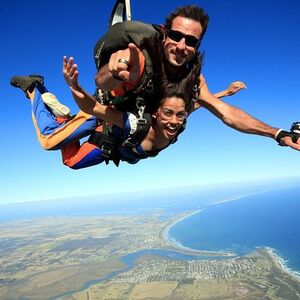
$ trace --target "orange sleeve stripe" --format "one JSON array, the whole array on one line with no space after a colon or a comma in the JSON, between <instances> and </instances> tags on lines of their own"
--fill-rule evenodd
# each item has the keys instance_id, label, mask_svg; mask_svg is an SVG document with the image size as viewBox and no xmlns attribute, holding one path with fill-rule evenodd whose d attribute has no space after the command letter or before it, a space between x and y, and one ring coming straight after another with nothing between
<instances>
[{"instance_id":1,"label":"orange sleeve stripe","mask_svg":"<svg viewBox=\"0 0 300 300\"><path fill-rule=\"evenodd\" d=\"M79 111L79 113L72 119L63 126L56 130L51 134L47 135L43 135L40 131L37 122L33 113L32 114L32 118L38 140L41 145L45 150L49 150L51 149L60 143L65 139L72 133L89 119L92 117L92 116L81 111Z\"/></svg>"}]
</instances>

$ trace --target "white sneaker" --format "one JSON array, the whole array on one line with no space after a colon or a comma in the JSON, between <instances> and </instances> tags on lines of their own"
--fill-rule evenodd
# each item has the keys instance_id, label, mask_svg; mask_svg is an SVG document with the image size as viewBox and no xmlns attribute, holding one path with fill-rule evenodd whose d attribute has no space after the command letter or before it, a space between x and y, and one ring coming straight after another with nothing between
<instances>
[{"instance_id":1,"label":"white sneaker","mask_svg":"<svg viewBox=\"0 0 300 300\"><path fill-rule=\"evenodd\" d=\"M60 117L66 117L70 115L70 109L66 106L60 103L54 94L50 93L51 92L47 92L42 94L42 99L44 103L45 103L55 116Z\"/></svg>"}]
</instances>

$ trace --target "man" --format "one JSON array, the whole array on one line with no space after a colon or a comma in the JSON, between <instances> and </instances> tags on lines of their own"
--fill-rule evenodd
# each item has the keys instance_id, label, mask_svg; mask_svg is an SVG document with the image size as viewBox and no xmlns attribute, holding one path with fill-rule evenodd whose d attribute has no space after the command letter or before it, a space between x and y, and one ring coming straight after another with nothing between
<instances>
[{"instance_id":1,"label":"man","mask_svg":"<svg viewBox=\"0 0 300 300\"><path fill-rule=\"evenodd\" d=\"M204 10L194 5L189 6L180 7L172 13L166 18L166 22L164 35L159 28L138 22L128 22L118 23L112 27L104 37L96 44L95 51L95 60L98 71L95 80L98 87L105 91L115 89L121 93L125 91L136 89L140 85L144 85L143 71L147 72L147 65L150 65L147 53L143 53L139 46L144 38L148 39L152 36L163 36L164 57L163 60L168 80L171 82L177 82L183 79L186 73L197 60L202 61L202 57L198 54L198 48L207 28L208 21L208 17ZM207 109L220 119L227 125L241 132L260 135L276 139L279 144L283 146L289 146L296 150L300 150L300 142L297 137L281 129L272 127L258 120L239 109L230 105L215 97L211 94L202 75L195 91L196 108L203 107ZM124 37L117 42L116 44L117 37ZM115 49L118 45L121 49L119 50ZM114 38L112 38L112 33L115 33ZM126 45L127 40L131 42Z\"/></svg>"},{"instance_id":2,"label":"man","mask_svg":"<svg viewBox=\"0 0 300 300\"><path fill-rule=\"evenodd\" d=\"M165 27L146 24L139 22L124 22L118 23L111 27L107 33L97 42L94 52L96 66L98 70L95 80L98 87L105 91L116 90L119 95L129 91L146 85L144 81L155 81L155 74L153 74L154 63L149 56L148 48L143 45L145 40L157 39L162 41L164 45L164 66L166 71L167 77L170 82L178 82L184 78L198 57L198 49L207 27L208 21L208 17L204 10L196 6L187 6L179 8L167 17ZM185 35L185 44L179 43L175 49L171 43L174 39L180 41L183 36L176 28L180 28Z\"/></svg>"}]
</instances>

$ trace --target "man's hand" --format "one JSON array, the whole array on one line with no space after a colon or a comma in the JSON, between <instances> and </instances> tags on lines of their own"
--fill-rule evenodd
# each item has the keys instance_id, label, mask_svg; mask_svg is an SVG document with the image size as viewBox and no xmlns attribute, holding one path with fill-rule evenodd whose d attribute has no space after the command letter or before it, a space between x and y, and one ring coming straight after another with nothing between
<instances>
[{"instance_id":1,"label":"man's hand","mask_svg":"<svg viewBox=\"0 0 300 300\"><path fill-rule=\"evenodd\" d=\"M244 82L239 81L235 81L230 84L226 90L227 90L228 96L234 95L236 93L242 89L247 89L247 87Z\"/></svg>"},{"instance_id":2,"label":"man's hand","mask_svg":"<svg viewBox=\"0 0 300 300\"><path fill-rule=\"evenodd\" d=\"M281 137L280 144L282 146L288 146L296 150L300 151L300 139L298 139L296 143L292 141L292 138L290 137L283 137L282 139Z\"/></svg>"},{"instance_id":3,"label":"man's hand","mask_svg":"<svg viewBox=\"0 0 300 300\"><path fill-rule=\"evenodd\" d=\"M246 89L247 88L245 84L243 82L239 81L234 81L236 82L232 82L225 90L215 93L214 96L217 98L221 98L233 95L235 94L242 89Z\"/></svg>"},{"instance_id":4,"label":"man's hand","mask_svg":"<svg viewBox=\"0 0 300 300\"><path fill-rule=\"evenodd\" d=\"M280 131L279 129L277 134L276 132L275 138L281 147L282 146L288 146L296 150L300 151L300 134L292 132L288 132L281 129Z\"/></svg>"},{"instance_id":5,"label":"man's hand","mask_svg":"<svg viewBox=\"0 0 300 300\"><path fill-rule=\"evenodd\" d=\"M112 54L109 61L108 65L108 69L110 73L115 77L113 78L119 78L124 81L132 82L138 79L140 66L139 57L139 50L134 43L130 43L127 49L118 51Z\"/></svg>"}]
</instances>

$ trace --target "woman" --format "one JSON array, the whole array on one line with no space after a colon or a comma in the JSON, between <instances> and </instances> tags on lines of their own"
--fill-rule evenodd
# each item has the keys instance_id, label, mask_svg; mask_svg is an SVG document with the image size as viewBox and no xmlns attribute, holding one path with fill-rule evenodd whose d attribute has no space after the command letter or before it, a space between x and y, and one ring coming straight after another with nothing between
<instances>
[{"instance_id":1,"label":"woman","mask_svg":"<svg viewBox=\"0 0 300 300\"><path fill-rule=\"evenodd\" d=\"M63 66L63 70L64 76L80 109L88 114L93 115L98 119L111 123L109 130L103 133L103 125L99 127L99 138L91 138L80 147L79 141L62 149L64 163L72 168L76 169L101 163L108 159L113 159L117 165L120 160L130 163L137 163L140 159L144 159L156 155L161 151L176 141L178 134L182 131L184 122L188 115L187 108L189 106L192 93L193 80L191 80L194 75L194 72L185 80L175 85L168 86L164 81L160 90L160 96L161 100L151 116L151 121L145 129L144 134L140 136L137 144L133 147L125 147L124 142L136 127L139 117L133 113L120 111L114 107L101 104L80 87L78 83L78 74L77 65L73 63L73 57L68 60L65 56ZM105 157L103 146L104 135L106 135L108 140L111 144L110 152L111 156ZM89 155L84 156L81 154L89 152Z\"/></svg>"}]
</instances>

